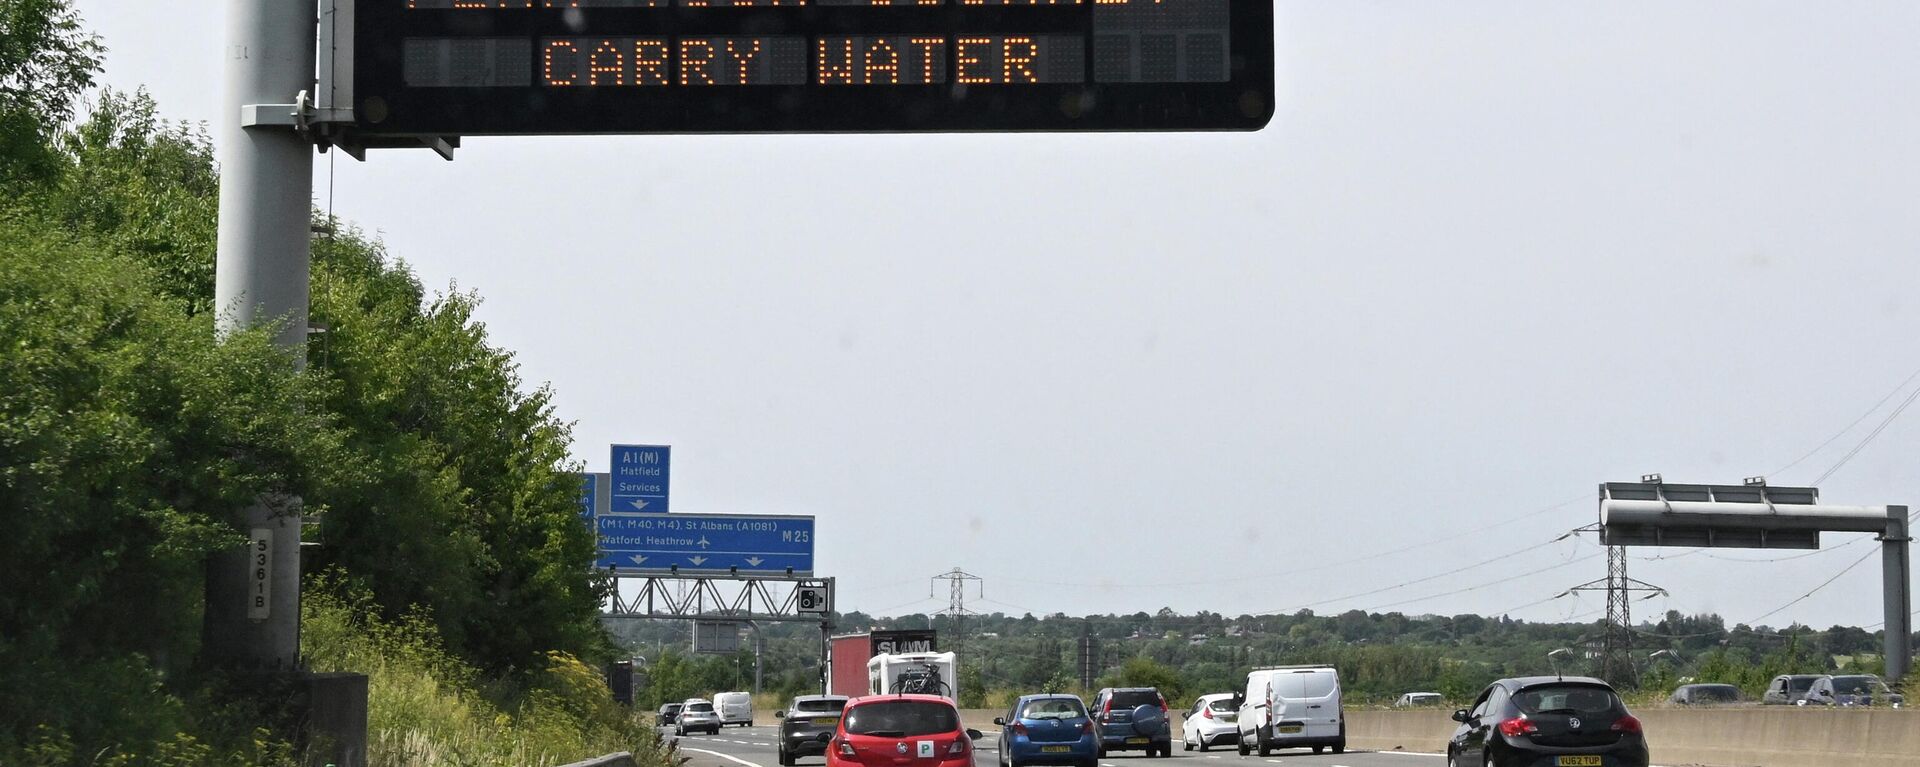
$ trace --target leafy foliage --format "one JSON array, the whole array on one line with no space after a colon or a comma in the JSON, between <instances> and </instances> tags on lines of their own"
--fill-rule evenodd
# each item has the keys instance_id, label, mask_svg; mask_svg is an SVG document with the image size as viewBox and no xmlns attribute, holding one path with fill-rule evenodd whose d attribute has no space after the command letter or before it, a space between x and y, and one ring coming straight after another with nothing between
<instances>
[{"instance_id":1,"label":"leafy foliage","mask_svg":"<svg viewBox=\"0 0 1920 767\"><path fill-rule=\"evenodd\" d=\"M645 670L646 683L637 691L635 705L641 711L655 710L664 703L679 702L694 697L708 697L718 692L750 689L754 659L750 651L728 655L708 656L691 656L671 648L657 653ZM783 691L787 698L805 691L817 692L818 683L816 679L810 687L798 687Z\"/></svg>"},{"instance_id":2,"label":"leafy foliage","mask_svg":"<svg viewBox=\"0 0 1920 767\"><path fill-rule=\"evenodd\" d=\"M630 750L652 764L664 762L658 738L644 720L613 702L601 676L567 653L548 652L538 665L514 680L492 679L447 651L425 609L394 620L383 619L371 595L335 577L322 578L303 604L303 647L317 670L350 670L369 674L369 764L375 767L431 767L499 764L543 767L575 761L583 755Z\"/></svg>"},{"instance_id":3,"label":"leafy foliage","mask_svg":"<svg viewBox=\"0 0 1920 767\"><path fill-rule=\"evenodd\" d=\"M70 124L102 52L64 0L0 0L0 522L10 533L0 546L0 710L0 764L279 764L294 759L197 659L205 558L242 542L233 517L261 495L301 498L303 512L326 520L307 568L338 567L330 586L351 596L355 625L376 628L416 655L366 657L419 672L436 689L477 690L514 739L544 732L550 744L586 748L578 728L616 726L597 674L576 658L601 658L610 648L596 612L609 584L591 572L593 537L579 522L567 457L568 426L554 418L548 389L527 390L510 353L495 347L474 315L478 296L455 291L429 298L412 274L359 232L347 231L316 248L313 317L333 330L308 348L304 373L264 328L216 339L211 318L218 178L205 129L164 121L146 93L101 92L81 124Z\"/></svg>"},{"instance_id":4,"label":"leafy foliage","mask_svg":"<svg viewBox=\"0 0 1920 767\"><path fill-rule=\"evenodd\" d=\"M0 193L17 193L22 184L51 176L59 166L49 138L73 115L73 104L99 71L103 48L93 36L85 32L67 0L0 0Z\"/></svg>"},{"instance_id":5,"label":"leafy foliage","mask_svg":"<svg viewBox=\"0 0 1920 767\"><path fill-rule=\"evenodd\" d=\"M117 251L134 256L152 270L157 290L183 303L190 314L203 314L212 306L218 184L212 149L204 128L160 119L153 99L143 91L130 93L102 90L87 119L59 141L68 167L53 186L47 208L58 212L58 222L74 230L88 232Z\"/></svg>"},{"instance_id":6,"label":"leafy foliage","mask_svg":"<svg viewBox=\"0 0 1920 767\"><path fill-rule=\"evenodd\" d=\"M349 229L316 247L313 315L329 332L309 349L311 369L334 383L327 407L348 431L348 448L368 461L366 482L325 487L314 496L332 509L323 522L324 545L314 561L316 567L337 566L370 594L386 616L398 617L417 605L431 605L440 634L455 653L490 671L537 667L550 649L582 656L603 656L608 648L596 617L610 584L590 575L595 539L577 515L577 483L567 466L568 428L553 417L550 390L524 393L511 354L488 345L484 328L472 317L479 298L466 292L427 298L412 274L389 260L377 245Z\"/></svg>"},{"instance_id":7,"label":"leafy foliage","mask_svg":"<svg viewBox=\"0 0 1920 767\"><path fill-rule=\"evenodd\" d=\"M188 722L184 711L160 697L160 681L184 668L196 649L203 558L242 540L228 520L261 492L304 494L350 473L355 463L323 409L323 380L298 374L264 331L236 334L216 344L211 323L148 289L153 276L135 260L16 212L0 215L0 525L9 531L0 551L0 607L0 711L35 712L39 720L0 719L0 755L31 740L116 751L115 742L165 743ZM43 739L30 724L51 726L57 736Z\"/></svg>"}]
</instances>

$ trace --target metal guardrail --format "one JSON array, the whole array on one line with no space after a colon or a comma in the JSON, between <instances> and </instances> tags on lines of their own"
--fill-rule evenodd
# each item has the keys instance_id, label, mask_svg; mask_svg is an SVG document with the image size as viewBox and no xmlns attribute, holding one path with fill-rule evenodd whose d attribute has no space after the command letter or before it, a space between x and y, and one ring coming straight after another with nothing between
<instances>
[{"instance_id":1,"label":"metal guardrail","mask_svg":"<svg viewBox=\"0 0 1920 767\"><path fill-rule=\"evenodd\" d=\"M564 765L561 767L638 767L630 752L617 752L608 755Z\"/></svg>"}]
</instances>

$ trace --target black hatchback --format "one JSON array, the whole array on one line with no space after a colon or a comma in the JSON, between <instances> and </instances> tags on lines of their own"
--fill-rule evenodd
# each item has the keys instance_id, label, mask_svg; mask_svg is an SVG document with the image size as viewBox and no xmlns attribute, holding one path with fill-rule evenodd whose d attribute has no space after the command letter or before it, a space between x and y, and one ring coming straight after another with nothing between
<instances>
[{"instance_id":1,"label":"black hatchback","mask_svg":"<svg viewBox=\"0 0 1920 767\"><path fill-rule=\"evenodd\" d=\"M1649 752L1640 721L1631 715L1614 690L1602 680L1579 677L1530 677L1495 681L1479 697L1472 708L1455 711L1453 719L1460 724L1447 748L1449 767L1649 767Z\"/></svg>"},{"instance_id":2,"label":"black hatchback","mask_svg":"<svg viewBox=\"0 0 1920 767\"><path fill-rule=\"evenodd\" d=\"M827 745L819 736L837 731L848 698L843 696L819 695L795 697L786 710L774 712L781 721L777 746L777 762L783 767L793 767L797 759L804 756L825 756Z\"/></svg>"}]
</instances>

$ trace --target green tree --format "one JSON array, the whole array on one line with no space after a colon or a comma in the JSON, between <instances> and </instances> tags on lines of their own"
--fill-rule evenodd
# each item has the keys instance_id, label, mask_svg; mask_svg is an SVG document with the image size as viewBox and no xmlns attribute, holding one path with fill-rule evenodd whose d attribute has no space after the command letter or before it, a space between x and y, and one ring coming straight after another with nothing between
<instances>
[{"instance_id":1,"label":"green tree","mask_svg":"<svg viewBox=\"0 0 1920 767\"><path fill-rule=\"evenodd\" d=\"M511 353L494 347L473 314L478 298L463 292L428 299L409 271L389 260L378 245L347 229L316 248L313 315L329 332L309 349L311 367L336 384L327 405L349 432L348 447L371 458L367 482L326 488L318 497L333 509L322 523L326 545L317 557L319 564L337 566L372 593L388 615L399 615L415 604L430 605L448 646L484 669L532 668L548 649L597 659L609 650L597 614L611 583L593 574L594 538L577 514L577 485L567 461L568 427L553 416L549 389L525 392Z\"/></svg>"},{"instance_id":2,"label":"green tree","mask_svg":"<svg viewBox=\"0 0 1920 767\"><path fill-rule=\"evenodd\" d=\"M1180 674L1170 667L1146 657L1133 657L1124 662L1117 672L1101 681L1101 687L1155 687L1169 701L1180 701L1186 698L1186 686Z\"/></svg>"},{"instance_id":3,"label":"green tree","mask_svg":"<svg viewBox=\"0 0 1920 767\"><path fill-rule=\"evenodd\" d=\"M958 680L959 688L957 692L959 705L963 708L980 708L985 707L987 689L982 672L977 665L963 665L958 672Z\"/></svg>"},{"instance_id":4,"label":"green tree","mask_svg":"<svg viewBox=\"0 0 1920 767\"><path fill-rule=\"evenodd\" d=\"M72 117L74 103L98 74L103 49L95 37L85 32L67 0L0 0L0 194L18 194L23 184L43 180L56 174L60 162L50 139Z\"/></svg>"},{"instance_id":5,"label":"green tree","mask_svg":"<svg viewBox=\"0 0 1920 767\"><path fill-rule=\"evenodd\" d=\"M180 727L177 704L149 706L164 674L184 671L196 648L203 558L244 540L228 520L261 492L305 495L351 475L356 464L324 409L325 381L299 373L263 331L237 334L216 344L210 319L189 317L179 304L150 290L154 275L133 260L30 217L0 214L0 526L8 531L0 549L0 613L0 711L33 713L86 748L99 748L108 738L156 742ZM22 740L27 719L0 716L0 748Z\"/></svg>"},{"instance_id":6,"label":"green tree","mask_svg":"<svg viewBox=\"0 0 1920 767\"><path fill-rule=\"evenodd\" d=\"M89 233L120 251L137 256L155 273L157 289L182 302L189 314L207 313L213 301L218 182L211 145L203 128L161 120L154 100L144 91L124 93L108 89L101 92L86 119L59 142L70 167L51 187L48 204L60 224Z\"/></svg>"}]
</instances>

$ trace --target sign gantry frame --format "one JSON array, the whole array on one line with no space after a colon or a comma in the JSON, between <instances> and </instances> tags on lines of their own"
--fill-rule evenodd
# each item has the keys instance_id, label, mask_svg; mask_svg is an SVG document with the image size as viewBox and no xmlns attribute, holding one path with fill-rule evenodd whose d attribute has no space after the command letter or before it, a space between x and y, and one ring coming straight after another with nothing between
<instances>
[{"instance_id":1,"label":"sign gantry frame","mask_svg":"<svg viewBox=\"0 0 1920 767\"><path fill-rule=\"evenodd\" d=\"M612 575L621 581L639 581L639 588L630 599L615 591L606 617L652 619L676 619L823 623L834 614L834 578L771 575L755 576L663 575L655 573L621 573L616 569ZM826 596L824 610L802 610L801 596L804 589L824 589Z\"/></svg>"}]
</instances>

